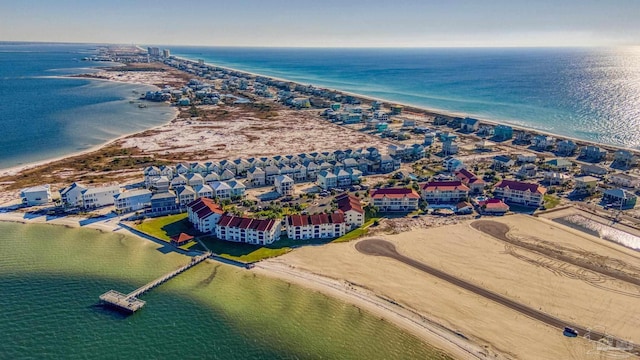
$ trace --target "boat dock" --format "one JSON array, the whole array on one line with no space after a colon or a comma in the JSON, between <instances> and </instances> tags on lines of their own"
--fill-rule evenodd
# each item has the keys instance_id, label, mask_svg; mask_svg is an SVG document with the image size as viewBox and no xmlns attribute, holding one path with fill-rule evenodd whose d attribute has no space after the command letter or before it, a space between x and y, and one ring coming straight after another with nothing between
<instances>
[{"instance_id":1,"label":"boat dock","mask_svg":"<svg viewBox=\"0 0 640 360\"><path fill-rule=\"evenodd\" d=\"M206 253L192 258L189 263L142 286L127 295L114 290L111 290L101 295L99 298L102 303L128 313L133 313L143 307L147 303L137 297L166 282L176 276L205 260L212 256L211 252Z\"/></svg>"}]
</instances>

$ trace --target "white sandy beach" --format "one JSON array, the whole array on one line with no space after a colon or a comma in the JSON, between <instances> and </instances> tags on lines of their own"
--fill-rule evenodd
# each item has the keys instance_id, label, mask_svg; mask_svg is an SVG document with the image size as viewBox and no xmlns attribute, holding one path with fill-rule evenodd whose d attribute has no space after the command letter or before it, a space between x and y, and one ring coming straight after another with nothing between
<instances>
[{"instance_id":1,"label":"white sandy beach","mask_svg":"<svg viewBox=\"0 0 640 360\"><path fill-rule=\"evenodd\" d=\"M548 260L526 250L505 248L505 244L473 229L467 223L413 231L383 237L395 244L401 254L405 254L453 275L560 318L595 328L604 328L608 333L636 342L640 342L640 318L629 311L637 307L640 290L637 286L616 280L590 276L582 270ZM390 299L444 327L461 333L489 351L520 359L584 359L594 346L583 338L571 339L562 336L561 332L511 310L406 266L391 259L364 255L358 252L354 243L300 248L279 258L264 261L262 265L289 267L295 272L317 274L364 288L383 298ZM609 257L640 268L640 255L586 235L573 233L562 226L556 226L527 216L510 216L498 220L515 228L513 234L531 234Z\"/></svg>"}]
</instances>

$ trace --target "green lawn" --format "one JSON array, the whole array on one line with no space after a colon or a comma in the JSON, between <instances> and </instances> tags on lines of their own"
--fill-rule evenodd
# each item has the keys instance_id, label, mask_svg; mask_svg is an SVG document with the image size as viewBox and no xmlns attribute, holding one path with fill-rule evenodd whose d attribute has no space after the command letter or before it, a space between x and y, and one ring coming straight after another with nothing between
<instances>
[{"instance_id":1,"label":"green lawn","mask_svg":"<svg viewBox=\"0 0 640 360\"><path fill-rule=\"evenodd\" d=\"M192 235L197 235L195 230L189 222L187 218L187 213L182 213L184 214L170 215L146 220L135 226L137 230L144 232L161 240L169 242L171 241L171 237L177 235L182 232Z\"/></svg>"},{"instance_id":2,"label":"green lawn","mask_svg":"<svg viewBox=\"0 0 640 360\"><path fill-rule=\"evenodd\" d=\"M331 242L335 243L348 242L354 240L363 236L367 234L368 233L368 229L361 228L357 228L336 239Z\"/></svg>"},{"instance_id":3,"label":"green lawn","mask_svg":"<svg viewBox=\"0 0 640 360\"><path fill-rule=\"evenodd\" d=\"M199 238L199 241L203 243L209 250L225 258L243 262L253 262L273 257L280 256L292 250L288 243L283 240L274 242L275 243L266 246L231 242L216 239L214 236L204 236Z\"/></svg>"},{"instance_id":4,"label":"green lawn","mask_svg":"<svg viewBox=\"0 0 640 360\"><path fill-rule=\"evenodd\" d=\"M551 209L555 207L560 203L560 199L559 198L552 195L546 194L544 196L544 206L546 210Z\"/></svg>"}]
</instances>

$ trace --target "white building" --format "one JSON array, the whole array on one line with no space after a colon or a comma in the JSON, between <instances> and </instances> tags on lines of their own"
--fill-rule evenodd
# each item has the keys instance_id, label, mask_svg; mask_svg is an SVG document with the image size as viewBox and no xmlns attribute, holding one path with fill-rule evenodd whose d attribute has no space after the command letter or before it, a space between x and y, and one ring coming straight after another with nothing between
<instances>
[{"instance_id":1,"label":"white building","mask_svg":"<svg viewBox=\"0 0 640 360\"><path fill-rule=\"evenodd\" d=\"M497 198L502 200L506 203L513 203L528 206L540 206L543 202L543 197L547 189L537 184L508 180L503 180L494 187L494 196Z\"/></svg>"},{"instance_id":2,"label":"white building","mask_svg":"<svg viewBox=\"0 0 640 360\"><path fill-rule=\"evenodd\" d=\"M40 205L45 204L51 201L51 196L50 185L46 184L23 189L21 190L20 195L23 204L29 206Z\"/></svg>"},{"instance_id":3,"label":"white building","mask_svg":"<svg viewBox=\"0 0 640 360\"><path fill-rule=\"evenodd\" d=\"M151 202L152 192L146 189L135 190L127 191L114 195L115 204L116 212L123 213L135 211L151 206Z\"/></svg>"},{"instance_id":4,"label":"white building","mask_svg":"<svg viewBox=\"0 0 640 360\"><path fill-rule=\"evenodd\" d=\"M410 212L418 209L420 196L415 190L404 188L383 188L372 191L371 196L373 201L373 205L383 212L392 211L399 211Z\"/></svg>"},{"instance_id":5,"label":"white building","mask_svg":"<svg viewBox=\"0 0 640 360\"><path fill-rule=\"evenodd\" d=\"M326 170L323 170L318 173L317 178L317 183L322 189L327 190L337 187L338 183L338 181L337 183L338 178L335 174L331 172Z\"/></svg>"},{"instance_id":6,"label":"white building","mask_svg":"<svg viewBox=\"0 0 640 360\"><path fill-rule=\"evenodd\" d=\"M356 228L362 226L365 221L365 212L362 207L360 199L354 196L345 193L340 195L335 198L339 211L343 213L345 218L345 222L352 228Z\"/></svg>"},{"instance_id":7,"label":"white building","mask_svg":"<svg viewBox=\"0 0 640 360\"><path fill-rule=\"evenodd\" d=\"M638 187L640 183L640 179L636 176L626 174L622 173L617 173L609 176L608 180L612 183L618 186L632 188Z\"/></svg>"},{"instance_id":8,"label":"white building","mask_svg":"<svg viewBox=\"0 0 640 360\"><path fill-rule=\"evenodd\" d=\"M59 191L61 200L63 206L69 208L78 208L83 206L83 200L82 196L83 192L87 190L87 188L75 182L70 185L66 187Z\"/></svg>"},{"instance_id":9,"label":"white building","mask_svg":"<svg viewBox=\"0 0 640 360\"><path fill-rule=\"evenodd\" d=\"M470 189L459 180L455 181L434 181L425 183L421 188L422 198L430 204L435 203L457 203L464 200L468 197Z\"/></svg>"},{"instance_id":10,"label":"white building","mask_svg":"<svg viewBox=\"0 0 640 360\"><path fill-rule=\"evenodd\" d=\"M90 188L86 189L82 194L82 198L83 206L86 209L97 208L110 205L113 205L115 201L114 196L122 192L121 186L117 185L115 186L109 186Z\"/></svg>"},{"instance_id":11,"label":"white building","mask_svg":"<svg viewBox=\"0 0 640 360\"><path fill-rule=\"evenodd\" d=\"M325 238L336 238L345 234L347 225L345 221L344 216L340 211L332 214L302 215L292 215L287 218L287 236L291 239L299 240L300 239Z\"/></svg>"},{"instance_id":12,"label":"white building","mask_svg":"<svg viewBox=\"0 0 640 360\"><path fill-rule=\"evenodd\" d=\"M215 227L216 237L221 240L261 245L265 245L270 244L279 239L281 234L281 221L272 219L255 219L223 215L220 219Z\"/></svg>"},{"instance_id":13,"label":"white building","mask_svg":"<svg viewBox=\"0 0 640 360\"><path fill-rule=\"evenodd\" d=\"M215 227L224 212L221 207L212 200L207 198L198 198L187 205L187 212L189 220L198 231L205 233L215 232Z\"/></svg>"},{"instance_id":14,"label":"white building","mask_svg":"<svg viewBox=\"0 0 640 360\"><path fill-rule=\"evenodd\" d=\"M276 190L280 195L285 196L290 196L294 194L294 180L289 177L290 176L284 175L279 175L274 178L274 183Z\"/></svg>"}]
</instances>

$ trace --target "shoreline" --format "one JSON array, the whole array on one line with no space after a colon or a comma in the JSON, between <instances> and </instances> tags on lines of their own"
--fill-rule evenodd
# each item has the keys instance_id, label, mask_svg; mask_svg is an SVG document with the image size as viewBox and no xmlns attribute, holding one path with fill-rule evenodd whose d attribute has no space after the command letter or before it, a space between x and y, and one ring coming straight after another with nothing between
<instances>
[{"instance_id":1,"label":"shoreline","mask_svg":"<svg viewBox=\"0 0 640 360\"><path fill-rule=\"evenodd\" d=\"M267 259L256 264L253 271L264 276L281 280L325 295L346 303L351 304L389 322L393 325L412 334L425 342L458 359L484 359L487 350L478 344L454 334L453 330L447 328L429 319L415 310L403 306L390 299L385 299L383 296L361 286L342 279L335 279L301 269L274 259ZM505 359L501 354L495 353L493 359Z\"/></svg>"},{"instance_id":2,"label":"shoreline","mask_svg":"<svg viewBox=\"0 0 640 360\"><path fill-rule=\"evenodd\" d=\"M169 124L177 118L179 111L174 107L168 106L167 108L174 113L168 121L162 124L156 125L152 127L137 131L123 134L99 144L97 144L87 149L74 152L64 155L57 156L53 158L31 162L6 168L0 168L0 177L9 176L14 176L24 171L49 164L69 158L88 154L96 151L113 144L128 137L165 126ZM70 79L76 79L100 82L148 86L159 90L158 86L148 83L143 83L97 78L86 76L80 76L81 74L75 74L64 76L51 76L51 78Z\"/></svg>"},{"instance_id":3,"label":"shoreline","mask_svg":"<svg viewBox=\"0 0 640 360\"><path fill-rule=\"evenodd\" d=\"M389 105L395 104L403 106L405 110L416 112L429 116L442 116L452 118L469 116L479 120L480 124L489 125L506 125L511 126L514 130L525 131L535 134L550 136L560 139L564 139L571 140L580 145L596 145L608 150L628 150L640 155L640 149L636 148L598 142L559 134L526 126L514 124L506 120L493 120L469 115L464 113L440 109L436 109L418 105L414 105L402 102L398 102L372 96L360 94L320 85L309 84L318 88L353 97L360 100L383 102ZM216 63L204 62L205 65L254 76L264 77L272 80L304 85L302 82L271 76L215 64ZM196 63L197 59L196 60L174 55L173 58L184 61Z\"/></svg>"},{"instance_id":4,"label":"shoreline","mask_svg":"<svg viewBox=\"0 0 640 360\"><path fill-rule=\"evenodd\" d=\"M268 278L280 280L312 291L318 292L344 303L353 305L367 312L371 315L386 320L392 325L405 331L437 349L450 355L455 355L455 359L484 359L483 353L484 349L480 345L456 336L451 330L427 318L418 312L395 303L391 299L387 300L379 294L347 281L328 278L322 275L309 272L280 262L276 258L257 263L253 271ZM72 229L79 229L84 228L99 231L105 233L120 232L144 242L151 241L119 225L119 217L112 217L85 225L79 223L87 218L77 217L58 217L49 221L45 215L32 218L25 218L23 213L12 211L0 213L0 223L16 223L24 225L36 225L62 226ZM494 357L499 360L503 357Z\"/></svg>"}]
</instances>

